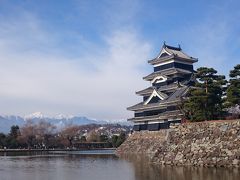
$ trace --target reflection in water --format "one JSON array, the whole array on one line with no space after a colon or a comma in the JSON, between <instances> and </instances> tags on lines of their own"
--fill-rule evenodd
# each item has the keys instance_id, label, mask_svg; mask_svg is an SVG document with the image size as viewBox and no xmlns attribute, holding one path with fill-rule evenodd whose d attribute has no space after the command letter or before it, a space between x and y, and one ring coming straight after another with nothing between
<instances>
[{"instance_id":1,"label":"reflection in water","mask_svg":"<svg viewBox=\"0 0 240 180\"><path fill-rule=\"evenodd\" d=\"M134 165L135 177L136 180L239 180L240 178L240 169L232 168L213 168L193 167L178 167L164 166L149 164L146 160L145 163L142 160L141 162L137 161L132 161Z\"/></svg>"},{"instance_id":2,"label":"reflection in water","mask_svg":"<svg viewBox=\"0 0 240 180\"><path fill-rule=\"evenodd\" d=\"M102 180L196 180L239 180L240 174L240 170L235 168L231 169L219 168L202 168L180 167L167 167L150 164L147 159L126 158L120 159L113 155L100 154L98 155L91 155L81 154L47 154L20 156L0 156L0 180L69 180L73 179L88 180L95 180L93 179Z\"/></svg>"}]
</instances>

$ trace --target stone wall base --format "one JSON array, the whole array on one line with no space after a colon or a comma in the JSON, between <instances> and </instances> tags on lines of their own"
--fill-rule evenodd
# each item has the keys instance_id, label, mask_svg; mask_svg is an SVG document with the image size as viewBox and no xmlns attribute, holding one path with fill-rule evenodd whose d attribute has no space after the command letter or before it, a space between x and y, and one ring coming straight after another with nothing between
<instances>
[{"instance_id":1,"label":"stone wall base","mask_svg":"<svg viewBox=\"0 0 240 180\"><path fill-rule=\"evenodd\" d=\"M194 166L229 167L233 166L238 168L240 165L240 120L234 120L230 121L216 121L212 122L190 123L183 124L178 126L174 126L169 129L166 129L158 131L145 131L135 132L116 150L116 154L119 156L139 155L148 157L152 162L164 165L189 165Z\"/></svg>"}]
</instances>

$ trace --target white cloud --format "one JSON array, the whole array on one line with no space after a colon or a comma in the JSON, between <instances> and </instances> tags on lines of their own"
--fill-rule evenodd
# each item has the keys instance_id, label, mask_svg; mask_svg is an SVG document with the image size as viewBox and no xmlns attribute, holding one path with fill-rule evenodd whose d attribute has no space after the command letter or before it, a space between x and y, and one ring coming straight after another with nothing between
<instances>
[{"instance_id":1,"label":"white cloud","mask_svg":"<svg viewBox=\"0 0 240 180\"><path fill-rule=\"evenodd\" d=\"M108 36L104 35L106 46L103 47L95 45L91 48L98 48L102 51L97 53L96 49L89 48L88 56L84 55L70 59L62 53L55 53L58 51L64 51L64 47L56 50L58 40L43 28L39 22L29 14L21 18L22 23L13 21L0 24L0 31L5 33L1 36L0 55L0 100L1 112L7 114L18 114L22 115L35 111L40 111L52 115L60 113L85 115L101 119L123 119L132 115L126 111L126 107L138 102L139 98L134 94L135 90L139 90L149 85L140 78L146 73L142 71L141 67L149 57L151 47L148 43L140 38L137 32L132 29L115 31ZM41 51L52 47L54 50ZM94 68L88 66L92 64ZM40 48L42 46L46 47Z\"/></svg>"}]
</instances>

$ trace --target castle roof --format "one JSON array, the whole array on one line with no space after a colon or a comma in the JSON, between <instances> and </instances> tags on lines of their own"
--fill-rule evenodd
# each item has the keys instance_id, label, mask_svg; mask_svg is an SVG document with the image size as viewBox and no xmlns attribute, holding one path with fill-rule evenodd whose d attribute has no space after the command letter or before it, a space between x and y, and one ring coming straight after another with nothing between
<instances>
[{"instance_id":1,"label":"castle roof","mask_svg":"<svg viewBox=\"0 0 240 180\"><path fill-rule=\"evenodd\" d=\"M169 111L161 113L161 115L146 116L136 117L128 119L128 121L140 122L144 121L148 121L163 120L171 118L175 118L183 115L182 114L179 110L175 110L173 111Z\"/></svg>"},{"instance_id":2,"label":"castle roof","mask_svg":"<svg viewBox=\"0 0 240 180\"><path fill-rule=\"evenodd\" d=\"M169 96L168 97L163 93L159 91L157 92L163 94L164 94L165 98L158 103L153 103L147 104L144 102L139 103L126 109L134 111L138 110L147 109L162 108L166 107L173 103L176 103L181 101L181 97L185 95L189 88L188 86L183 86L181 87L180 87Z\"/></svg>"},{"instance_id":3,"label":"castle roof","mask_svg":"<svg viewBox=\"0 0 240 180\"><path fill-rule=\"evenodd\" d=\"M136 94L140 95L144 95L151 94L154 89L154 87L152 86L147 88L136 92Z\"/></svg>"},{"instance_id":4,"label":"castle roof","mask_svg":"<svg viewBox=\"0 0 240 180\"><path fill-rule=\"evenodd\" d=\"M151 81L152 80L157 76L163 75L161 76L176 74L176 73L185 74L189 74L193 73L192 71L188 70L181 69L179 68L173 68L175 67L167 69L160 71L154 72L142 78L145 80Z\"/></svg>"},{"instance_id":5,"label":"castle roof","mask_svg":"<svg viewBox=\"0 0 240 180\"><path fill-rule=\"evenodd\" d=\"M190 56L183 52L180 46L178 47L177 47L166 45L165 42L159 54L156 58L152 59L147 62L153 65L159 63L164 62L171 59L176 59L184 61L193 63L198 61L198 59Z\"/></svg>"}]
</instances>

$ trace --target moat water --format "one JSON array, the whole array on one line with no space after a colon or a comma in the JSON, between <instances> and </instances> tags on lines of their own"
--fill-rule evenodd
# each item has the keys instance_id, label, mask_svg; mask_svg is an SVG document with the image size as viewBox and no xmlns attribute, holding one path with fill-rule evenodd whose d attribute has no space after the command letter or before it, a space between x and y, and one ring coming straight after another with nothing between
<instances>
[{"instance_id":1,"label":"moat water","mask_svg":"<svg viewBox=\"0 0 240 180\"><path fill-rule=\"evenodd\" d=\"M185 167L166 167L150 164L145 160L137 159L139 160L120 159L113 154L113 151L77 151L71 152L38 153L32 154L20 153L0 154L0 180L240 180L240 169L236 168L207 168Z\"/></svg>"}]
</instances>

